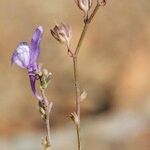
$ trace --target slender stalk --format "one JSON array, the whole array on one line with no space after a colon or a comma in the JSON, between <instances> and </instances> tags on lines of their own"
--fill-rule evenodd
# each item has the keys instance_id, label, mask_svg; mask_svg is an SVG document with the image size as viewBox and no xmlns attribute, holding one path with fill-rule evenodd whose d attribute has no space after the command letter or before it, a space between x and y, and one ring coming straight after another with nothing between
<instances>
[{"instance_id":1,"label":"slender stalk","mask_svg":"<svg viewBox=\"0 0 150 150\"><path fill-rule=\"evenodd\" d=\"M78 143L78 150L81 150L81 144L80 129L80 90L78 77L77 66L77 57L73 57L73 62L74 76L75 88L76 102L76 113L78 117L78 124L76 124L77 139Z\"/></svg>"},{"instance_id":2,"label":"slender stalk","mask_svg":"<svg viewBox=\"0 0 150 150\"><path fill-rule=\"evenodd\" d=\"M78 146L78 150L81 150L82 149L81 145L81 141L80 130L80 125L77 125L76 128L77 134Z\"/></svg>"},{"instance_id":3,"label":"slender stalk","mask_svg":"<svg viewBox=\"0 0 150 150\"><path fill-rule=\"evenodd\" d=\"M88 24L87 20L84 24L84 26L82 32L80 36L80 38L77 45L75 52L75 56L77 57L81 46L86 33L88 28Z\"/></svg>"},{"instance_id":4,"label":"slender stalk","mask_svg":"<svg viewBox=\"0 0 150 150\"><path fill-rule=\"evenodd\" d=\"M44 146L45 150L50 150L51 148L51 139L50 124L50 112L52 105L50 107L50 105L45 95L45 93L44 89L41 88L41 92L43 99L45 111L45 117L46 131L46 135L47 133L45 141L47 143L44 145L45 147Z\"/></svg>"},{"instance_id":5,"label":"slender stalk","mask_svg":"<svg viewBox=\"0 0 150 150\"><path fill-rule=\"evenodd\" d=\"M51 139L50 126L50 122L49 117L50 119L50 113L48 111L47 113L46 117L47 115L46 120L46 125L47 133L47 137L48 147L51 147Z\"/></svg>"},{"instance_id":6,"label":"slender stalk","mask_svg":"<svg viewBox=\"0 0 150 150\"><path fill-rule=\"evenodd\" d=\"M98 4L97 4L92 13L87 21L88 23L92 23L91 22L99 9L100 5Z\"/></svg>"},{"instance_id":7,"label":"slender stalk","mask_svg":"<svg viewBox=\"0 0 150 150\"><path fill-rule=\"evenodd\" d=\"M85 36L88 29L88 24L90 24L96 14L99 9L100 5L98 4L97 4L89 18L86 20L85 19L84 26L82 32L80 36L80 38L77 45L75 52L75 56L77 56L79 52L81 46Z\"/></svg>"},{"instance_id":8,"label":"slender stalk","mask_svg":"<svg viewBox=\"0 0 150 150\"><path fill-rule=\"evenodd\" d=\"M73 63L74 79L75 88L76 104L76 113L78 117L78 124L76 124L77 139L78 143L78 150L82 150L81 143L80 127L80 93L81 95L80 90L79 80L78 71L78 55L82 44L85 36L88 29L88 26L91 22L97 12L99 8L99 7L98 3L92 13L88 19L84 21L84 25L79 39L78 43L73 56L72 59L73 57Z\"/></svg>"}]
</instances>

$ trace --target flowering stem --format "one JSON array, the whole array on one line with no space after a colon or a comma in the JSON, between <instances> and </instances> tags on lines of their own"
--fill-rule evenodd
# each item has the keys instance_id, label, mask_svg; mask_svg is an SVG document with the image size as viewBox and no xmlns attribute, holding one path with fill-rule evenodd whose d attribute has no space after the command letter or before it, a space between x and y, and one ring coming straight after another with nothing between
<instances>
[{"instance_id":1,"label":"flowering stem","mask_svg":"<svg viewBox=\"0 0 150 150\"><path fill-rule=\"evenodd\" d=\"M76 125L77 138L78 144L78 150L79 150L83 149L81 147L81 143L80 128L80 93L81 95L80 90L79 80L78 73L78 55L82 44L85 36L88 29L88 26L91 22L97 12L99 8L99 5L97 4L94 10L88 19L84 21L84 26L79 39L77 46L75 50L75 52L72 58L73 58L73 63L74 79L75 88L76 102L76 113L78 117L78 123Z\"/></svg>"},{"instance_id":2,"label":"flowering stem","mask_svg":"<svg viewBox=\"0 0 150 150\"><path fill-rule=\"evenodd\" d=\"M47 137L48 147L51 147L51 139L50 126L50 122L49 117L50 119L50 114L47 110L46 117L46 125L47 133Z\"/></svg>"},{"instance_id":3,"label":"flowering stem","mask_svg":"<svg viewBox=\"0 0 150 150\"><path fill-rule=\"evenodd\" d=\"M47 134L46 137L43 142L45 143L43 143L44 145L44 150L50 150L51 148L51 139L50 124L50 114L52 106L52 103L49 103L45 94L45 90L41 87L41 93L43 100L42 105L44 108L45 112L44 116L44 120L46 125L46 130Z\"/></svg>"}]
</instances>

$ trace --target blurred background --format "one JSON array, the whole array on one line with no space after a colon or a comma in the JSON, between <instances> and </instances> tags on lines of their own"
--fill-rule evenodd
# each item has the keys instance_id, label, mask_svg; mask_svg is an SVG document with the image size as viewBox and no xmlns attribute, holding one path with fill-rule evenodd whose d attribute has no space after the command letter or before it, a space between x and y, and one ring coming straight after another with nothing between
<instances>
[{"instance_id":1,"label":"blurred background","mask_svg":"<svg viewBox=\"0 0 150 150\"><path fill-rule=\"evenodd\" d=\"M83 149L90 150L150 150L150 51L150 0L143 1L139 0L127 0L123 1L117 0L108 0L107 6L101 8L90 26L80 52L79 63L80 81L83 87L88 93L88 97L82 104L82 137ZM74 109L75 100L74 96L73 78L72 61L68 56L65 47L54 40L49 31L56 23L63 22L70 24L73 31L72 47L76 46L83 25L82 20L82 13L72 0L29 0L25 1L17 0L0 0L0 68L1 72L0 77L0 150L42 150L41 139L45 132L45 126L39 115L36 101L31 91L28 79L27 72L15 65L10 66L10 60L12 53L20 41L31 41L32 34L37 26L42 25L45 30L41 45L41 50L40 61L53 75L53 79L47 91L48 98L53 101L54 105L51 116L53 146L55 150L73 150L77 149L76 144L76 136L73 123L70 120L68 116Z\"/></svg>"}]
</instances>

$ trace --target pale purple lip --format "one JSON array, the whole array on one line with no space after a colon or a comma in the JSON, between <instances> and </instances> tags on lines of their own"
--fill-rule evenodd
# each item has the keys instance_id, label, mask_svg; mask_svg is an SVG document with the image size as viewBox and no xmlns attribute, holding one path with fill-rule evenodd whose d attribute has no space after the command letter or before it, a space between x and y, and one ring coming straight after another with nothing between
<instances>
[{"instance_id":1,"label":"pale purple lip","mask_svg":"<svg viewBox=\"0 0 150 150\"><path fill-rule=\"evenodd\" d=\"M40 54L40 43L42 38L43 32L43 27L41 26L39 26L35 31L33 34L31 41L29 44L26 42L22 42L18 45L16 49L13 53L11 58L11 62L12 64L14 63L18 65L20 67L28 70L29 78L30 78L31 88L33 92L37 99L41 101L42 100L41 96L38 95L35 84L36 80L36 77L34 76L38 70L38 66L37 62Z\"/></svg>"}]
</instances>

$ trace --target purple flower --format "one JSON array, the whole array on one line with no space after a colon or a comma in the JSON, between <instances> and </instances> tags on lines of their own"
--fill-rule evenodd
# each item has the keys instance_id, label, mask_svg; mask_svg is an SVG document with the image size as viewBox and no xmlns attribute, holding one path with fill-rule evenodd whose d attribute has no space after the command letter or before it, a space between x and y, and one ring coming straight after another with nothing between
<instances>
[{"instance_id":1,"label":"purple flower","mask_svg":"<svg viewBox=\"0 0 150 150\"><path fill-rule=\"evenodd\" d=\"M20 67L28 70L28 73L30 80L32 90L37 99L40 101L42 100L41 96L39 96L36 90L35 81L36 83L36 75L38 72L38 66L37 62L39 57L40 51L40 42L42 37L43 31L43 29L40 25L35 31L33 34L31 42L29 44L26 42L21 42L16 49L13 54L11 58L11 62L12 64L14 63L18 65Z\"/></svg>"}]
</instances>

